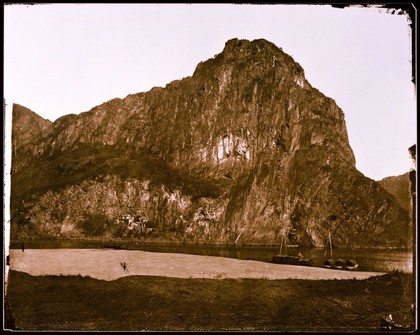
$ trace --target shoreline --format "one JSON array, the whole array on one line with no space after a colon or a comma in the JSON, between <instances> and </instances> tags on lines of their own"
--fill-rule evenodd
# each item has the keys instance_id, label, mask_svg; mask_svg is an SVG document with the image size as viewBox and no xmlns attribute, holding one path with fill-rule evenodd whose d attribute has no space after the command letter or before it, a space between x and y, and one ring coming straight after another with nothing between
<instances>
[{"instance_id":1,"label":"shoreline","mask_svg":"<svg viewBox=\"0 0 420 335\"><path fill-rule=\"evenodd\" d=\"M110 244L110 245L114 244L118 245L126 243L128 244L153 245L178 245L195 246L193 245L202 246L227 247L265 247L270 248L279 247L281 243L273 244L245 243L218 243L198 241L185 241L158 239L150 238L152 239L114 239L110 240L99 238L80 239L76 238L47 238L43 239L35 238L22 238L24 239L10 241L9 249L20 249L21 243L74 243L93 243ZM413 251L412 248L375 246L369 247L354 247L338 246L333 249L342 250L382 250L403 251L408 252ZM300 246L304 248L322 249L325 247L319 246ZM131 250L128 247L127 250Z\"/></svg>"},{"instance_id":2,"label":"shoreline","mask_svg":"<svg viewBox=\"0 0 420 335\"><path fill-rule=\"evenodd\" d=\"M326 280L365 279L386 274L385 272L348 271L306 266L302 266L270 263L252 260L244 260L214 256L194 255L175 253L163 253L134 250L86 249L61 249L27 249L23 252L15 249L10 250L10 270L24 272L35 276L50 275L80 275L109 281L124 277L135 275L146 276L157 276L178 278L233 279L266 279L270 280L293 279Z\"/></svg>"}]
</instances>

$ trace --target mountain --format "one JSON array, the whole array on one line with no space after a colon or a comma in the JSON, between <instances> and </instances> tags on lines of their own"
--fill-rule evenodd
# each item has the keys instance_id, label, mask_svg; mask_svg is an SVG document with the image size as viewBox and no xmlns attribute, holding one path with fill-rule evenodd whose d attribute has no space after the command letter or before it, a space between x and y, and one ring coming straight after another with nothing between
<instances>
[{"instance_id":1,"label":"mountain","mask_svg":"<svg viewBox=\"0 0 420 335\"><path fill-rule=\"evenodd\" d=\"M410 181L409 172L405 173L405 174L397 176L392 176L384 178L378 182L382 187L395 197L398 204L403 208L408 211L410 210Z\"/></svg>"},{"instance_id":2,"label":"mountain","mask_svg":"<svg viewBox=\"0 0 420 335\"><path fill-rule=\"evenodd\" d=\"M330 229L336 246L365 247L401 247L407 245L407 235L410 231L408 213L376 182L366 177L355 168L355 157L349 144L344 114L334 101L309 84L301 66L274 44L262 39L252 41L233 39L227 42L223 51L207 61L198 64L193 75L146 92L129 95L123 99L113 99L78 115L66 115L49 124L31 112L15 104L13 113L12 198L12 238L25 237L39 238L54 237L78 238L97 237L105 239L143 237L137 229L129 229L118 220L126 213L144 218L155 230L145 237L169 241L224 243L268 244L279 243L281 235L288 234L292 242L307 246L323 246ZM40 131L21 133L33 126Z\"/></svg>"},{"instance_id":3,"label":"mountain","mask_svg":"<svg viewBox=\"0 0 420 335\"><path fill-rule=\"evenodd\" d=\"M20 157L12 162L14 163L13 169L20 169L20 165L25 166L28 164L28 160L33 156L34 152L30 151L27 151L27 148L40 141L49 133L52 128L52 122L44 119L29 109L15 103L13 106L12 135L12 139L13 157Z\"/></svg>"}]
</instances>

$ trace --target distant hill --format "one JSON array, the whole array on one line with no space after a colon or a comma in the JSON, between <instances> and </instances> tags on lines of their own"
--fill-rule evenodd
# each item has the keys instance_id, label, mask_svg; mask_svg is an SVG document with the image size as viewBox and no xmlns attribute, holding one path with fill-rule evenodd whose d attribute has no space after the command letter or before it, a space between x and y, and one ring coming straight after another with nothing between
<instances>
[{"instance_id":1,"label":"distant hill","mask_svg":"<svg viewBox=\"0 0 420 335\"><path fill-rule=\"evenodd\" d=\"M396 200L399 205L406 210L409 211L410 207L410 187L409 172L399 176L393 176L387 177L377 182L382 186L382 187L395 197Z\"/></svg>"},{"instance_id":2,"label":"distant hill","mask_svg":"<svg viewBox=\"0 0 420 335\"><path fill-rule=\"evenodd\" d=\"M124 225L121 216L128 214L142 218L154 229L150 233L151 238L169 241L214 243L279 244L281 235L288 235L293 244L322 247L331 231L334 245L346 247L404 247L410 232L408 211L376 182L366 177L356 169L353 151L349 143L344 113L331 98L325 96L306 80L304 70L294 59L272 43L262 39L252 41L233 39L227 42L223 51L212 58L198 64L192 76L171 82L164 87L156 87L147 92L132 94L122 99L113 99L83 113L66 115L51 123L19 105L15 105L13 110L12 201L12 238L100 238L107 241L116 238L142 238L141 225Z\"/></svg>"}]
</instances>

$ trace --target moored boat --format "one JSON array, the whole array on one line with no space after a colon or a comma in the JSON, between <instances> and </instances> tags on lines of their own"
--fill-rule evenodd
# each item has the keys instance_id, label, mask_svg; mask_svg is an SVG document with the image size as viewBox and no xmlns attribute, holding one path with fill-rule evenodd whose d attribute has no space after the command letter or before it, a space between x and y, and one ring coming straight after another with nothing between
<instances>
[{"instance_id":1,"label":"moored boat","mask_svg":"<svg viewBox=\"0 0 420 335\"><path fill-rule=\"evenodd\" d=\"M313 261L312 259L304 258L296 256L279 255L275 255L272 260L274 262L272 263L281 264L298 265L309 266L313 265Z\"/></svg>"},{"instance_id":2,"label":"moored boat","mask_svg":"<svg viewBox=\"0 0 420 335\"><path fill-rule=\"evenodd\" d=\"M333 268L335 262L334 259L327 259L329 260L325 260L322 266L322 267L327 268Z\"/></svg>"},{"instance_id":3,"label":"moored boat","mask_svg":"<svg viewBox=\"0 0 420 335\"><path fill-rule=\"evenodd\" d=\"M288 248L295 248L299 246L297 245L290 245L284 244L285 253L283 255L282 252L283 246L283 242L286 242L284 237L283 236L280 246L280 250L278 255L273 256L272 262L278 264L300 265L305 266L311 266L313 265L313 261L312 259L304 258L300 253L296 256L290 255L288 253Z\"/></svg>"},{"instance_id":4,"label":"moored boat","mask_svg":"<svg viewBox=\"0 0 420 335\"><path fill-rule=\"evenodd\" d=\"M334 263L333 268L336 269L343 269L344 263L345 262L341 259L337 259Z\"/></svg>"},{"instance_id":5,"label":"moored boat","mask_svg":"<svg viewBox=\"0 0 420 335\"><path fill-rule=\"evenodd\" d=\"M325 247L329 246L330 254L330 258L324 261L322 267L331 269L348 270L355 270L357 269L359 265L358 264L354 259L344 260L340 258L335 260L333 257L332 244L331 237L331 233L329 230L328 242ZM326 249L324 255L326 255L327 251Z\"/></svg>"},{"instance_id":6,"label":"moored boat","mask_svg":"<svg viewBox=\"0 0 420 335\"><path fill-rule=\"evenodd\" d=\"M357 269L359 265L358 264L355 260L351 259L349 260L347 260L344 264L344 269L349 270L355 270Z\"/></svg>"}]
</instances>

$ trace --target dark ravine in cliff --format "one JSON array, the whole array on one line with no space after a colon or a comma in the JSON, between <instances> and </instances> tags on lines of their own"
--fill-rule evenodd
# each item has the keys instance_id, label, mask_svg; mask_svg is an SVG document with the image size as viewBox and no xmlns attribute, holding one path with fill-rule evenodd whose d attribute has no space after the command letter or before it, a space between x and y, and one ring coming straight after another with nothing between
<instances>
[{"instance_id":1,"label":"dark ravine in cliff","mask_svg":"<svg viewBox=\"0 0 420 335\"><path fill-rule=\"evenodd\" d=\"M165 88L157 87L148 92L129 95L123 99L114 99L78 115L66 115L50 123L20 105L14 105L12 143L12 236L41 238L54 237L80 238L94 236L109 238L134 236L134 231L123 231L113 223L113 219L126 213L140 214L156 225L155 237L165 240L215 243L278 244L281 235L293 231L292 242L307 246L323 246L330 228L335 246L364 247L402 247L409 244L409 214L377 183L356 170L354 154L349 144L343 112L332 99L325 96L307 82L302 67L275 45L262 39L251 41L234 39L227 42L223 52L198 65L192 76L169 83Z\"/></svg>"}]
</instances>

